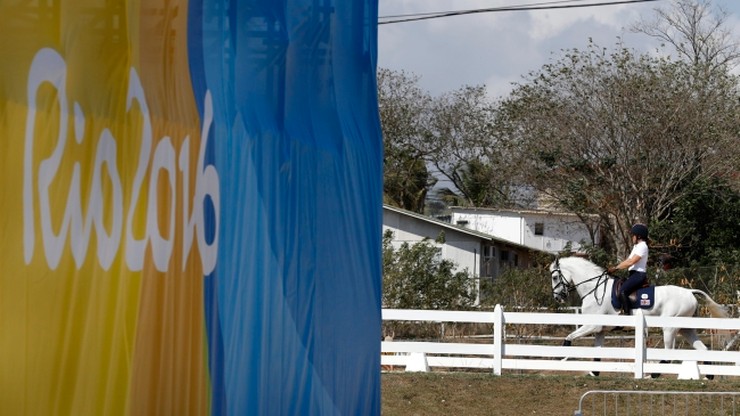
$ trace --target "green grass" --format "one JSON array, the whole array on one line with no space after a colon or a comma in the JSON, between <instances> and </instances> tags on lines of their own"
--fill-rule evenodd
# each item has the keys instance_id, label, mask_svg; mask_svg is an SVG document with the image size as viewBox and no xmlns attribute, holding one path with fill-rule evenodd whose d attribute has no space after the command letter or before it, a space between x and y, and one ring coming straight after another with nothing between
<instances>
[{"instance_id":1,"label":"green grass","mask_svg":"<svg viewBox=\"0 0 740 416\"><path fill-rule=\"evenodd\" d=\"M662 391L716 391L735 392L740 391L740 378L719 378L715 380L678 380L673 376L667 376L657 379L637 379L621 375L594 377L583 375L510 375L496 376L485 373L452 373L444 372L414 373L393 372L382 374L382 412L383 416L442 415L571 415L577 409L580 397L587 391L595 390ZM620 402L616 403L611 399L606 403L602 396L597 403L588 402L584 408L589 410L596 406L602 414L616 415L663 414L660 410L673 402L674 398L664 398L662 403L645 396L641 399L632 396L619 398ZM705 401L699 405L690 402L688 411L678 403L679 407L668 410L666 414L697 414L696 406L701 409L701 415L732 415L732 404L725 396L724 403ZM737 397L735 411L740 415L740 397ZM604 405L610 410L603 414ZM711 406L721 410L711 410Z\"/></svg>"}]
</instances>

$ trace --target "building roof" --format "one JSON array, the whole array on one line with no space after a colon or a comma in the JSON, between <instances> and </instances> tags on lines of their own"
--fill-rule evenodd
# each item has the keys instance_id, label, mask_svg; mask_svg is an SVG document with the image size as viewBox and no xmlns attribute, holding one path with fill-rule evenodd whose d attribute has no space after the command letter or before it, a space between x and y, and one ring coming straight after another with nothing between
<instances>
[{"instance_id":1,"label":"building roof","mask_svg":"<svg viewBox=\"0 0 740 416\"><path fill-rule=\"evenodd\" d=\"M487 241L491 241L510 246L535 252L545 252L538 249L515 243L511 241L497 237L461 226L452 224L436 219L432 217L384 204L383 206L384 210L392 211L410 217L439 226L443 228L452 230L476 237Z\"/></svg>"},{"instance_id":2,"label":"building roof","mask_svg":"<svg viewBox=\"0 0 740 416\"><path fill-rule=\"evenodd\" d=\"M555 211L549 210L519 209L521 210L513 209L492 208L482 207L471 207L453 206L449 208L452 211L480 211L490 213L507 213L521 215L529 214L530 215L545 215L562 216L577 217L577 214L571 212ZM598 217L594 214L586 214L587 216L594 217Z\"/></svg>"}]
</instances>

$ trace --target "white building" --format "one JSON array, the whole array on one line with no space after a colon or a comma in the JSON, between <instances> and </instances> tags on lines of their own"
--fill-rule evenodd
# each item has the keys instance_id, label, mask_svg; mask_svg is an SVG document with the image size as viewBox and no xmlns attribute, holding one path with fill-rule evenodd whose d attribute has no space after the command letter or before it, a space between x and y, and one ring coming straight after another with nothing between
<instances>
[{"instance_id":1,"label":"white building","mask_svg":"<svg viewBox=\"0 0 740 416\"><path fill-rule=\"evenodd\" d=\"M387 205L383 206L383 233L389 230L393 232L394 236L392 243L396 248L405 243L412 244L427 239L433 242L444 231L444 244L437 244L441 249L442 258L450 260L458 265L459 270L466 269L476 278L496 278L509 267L527 268L531 266L534 252L539 250L534 249L481 232L434 219L430 217Z\"/></svg>"},{"instance_id":2,"label":"white building","mask_svg":"<svg viewBox=\"0 0 740 416\"><path fill-rule=\"evenodd\" d=\"M584 243L599 244L599 236L596 217L592 218L592 223L588 226L575 214L544 211L451 207L451 223L493 236L519 245L550 253L557 253L561 251L570 243L572 250L579 251Z\"/></svg>"}]
</instances>

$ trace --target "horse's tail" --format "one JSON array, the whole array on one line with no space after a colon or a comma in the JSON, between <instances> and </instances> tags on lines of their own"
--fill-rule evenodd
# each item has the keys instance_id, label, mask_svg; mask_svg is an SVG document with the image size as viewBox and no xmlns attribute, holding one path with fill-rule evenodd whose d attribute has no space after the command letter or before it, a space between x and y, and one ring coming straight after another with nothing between
<instances>
[{"instance_id":1,"label":"horse's tail","mask_svg":"<svg viewBox=\"0 0 740 416\"><path fill-rule=\"evenodd\" d=\"M690 289L691 292L695 294L701 294L705 299L706 303L705 305L708 309L710 313L711 317L718 318L726 318L730 317L730 316L726 309L722 306L717 303L706 293L698 289Z\"/></svg>"}]
</instances>

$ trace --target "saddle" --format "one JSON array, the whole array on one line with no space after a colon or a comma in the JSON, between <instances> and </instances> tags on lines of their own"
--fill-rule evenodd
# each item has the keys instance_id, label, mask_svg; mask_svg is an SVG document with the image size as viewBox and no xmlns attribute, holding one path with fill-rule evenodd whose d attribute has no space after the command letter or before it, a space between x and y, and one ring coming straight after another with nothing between
<instances>
[{"instance_id":1,"label":"saddle","mask_svg":"<svg viewBox=\"0 0 740 416\"><path fill-rule=\"evenodd\" d=\"M643 285L634 292L629 295L629 297L631 304L631 309L635 309L639 308L644 309L651 309L654 305L654 292L655 286L650 284L646 281ZM613 285L611 296L611 302L613 307L618 310L623 308L619 295L622 284L626 281L623 279L616 279Z\"/></svg>"}]
</instances>

